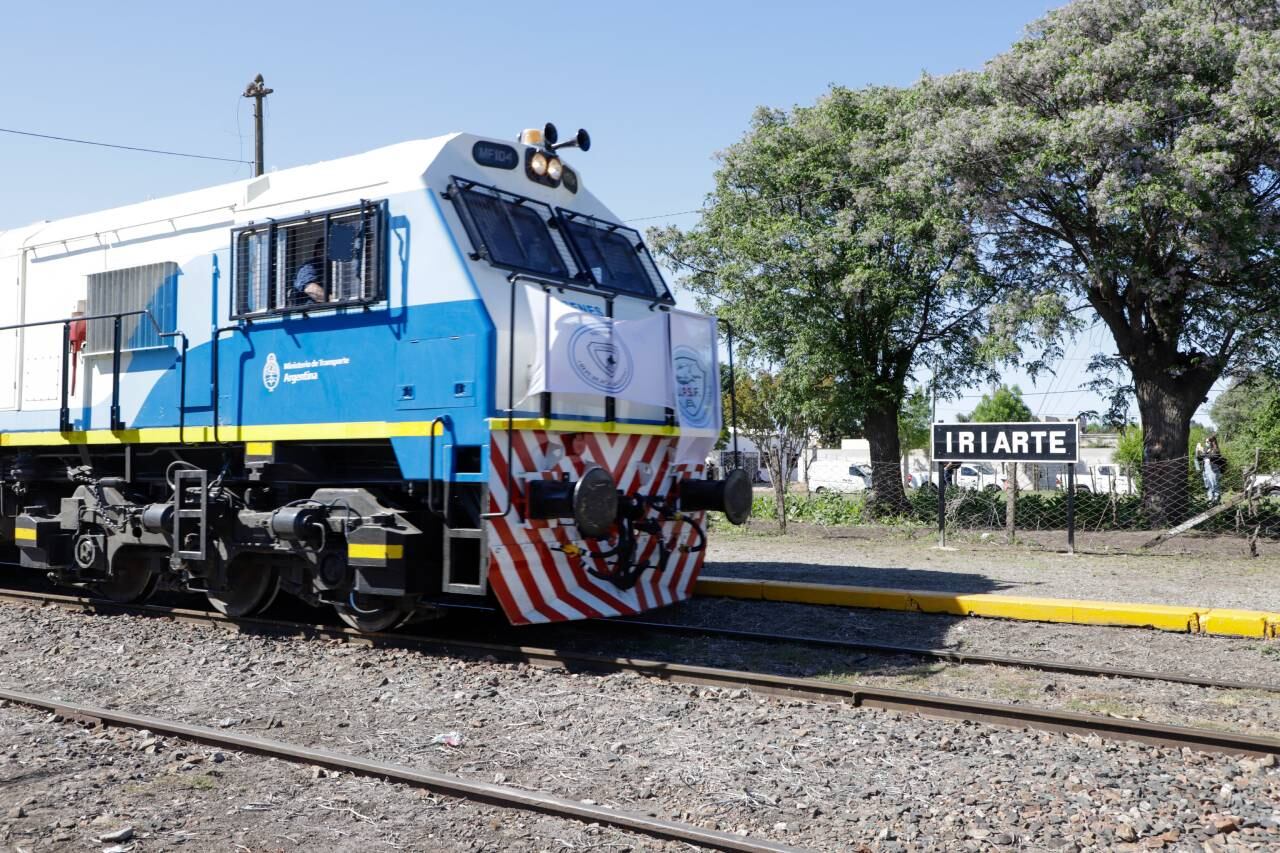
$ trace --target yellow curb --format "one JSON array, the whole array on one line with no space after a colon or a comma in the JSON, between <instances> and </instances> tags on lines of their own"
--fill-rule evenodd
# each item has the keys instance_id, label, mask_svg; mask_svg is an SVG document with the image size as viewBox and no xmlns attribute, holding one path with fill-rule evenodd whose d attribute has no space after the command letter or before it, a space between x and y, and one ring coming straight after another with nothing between
<instances>
[{"instance_id":1,"label":"yellow curb","mask_svg":"<svg viewBox=\"0 0 1280 853\"><path fill-rule=\"evenodd\" d=\"M1280 613L1271 612L1139 603L955 593L931 591L714 577L703 577L694 586L697 595L822 605L1076 624L1145 627L1174 632L1254 637L1280 637Z\"/></svg>"},{"instance_id":2,"label":"yellow curb","mask_svg":"<svg viewBox=\"0 0 1280 853\"><path fill-rule=\"evenodd\" d=\"M1200 616L1201 631L1210 634L1253 637L1277 637L1276 627L1280 625L1280 614L1257 611L1215 608L1204 612Z\"/></svg>"}]
</instances>

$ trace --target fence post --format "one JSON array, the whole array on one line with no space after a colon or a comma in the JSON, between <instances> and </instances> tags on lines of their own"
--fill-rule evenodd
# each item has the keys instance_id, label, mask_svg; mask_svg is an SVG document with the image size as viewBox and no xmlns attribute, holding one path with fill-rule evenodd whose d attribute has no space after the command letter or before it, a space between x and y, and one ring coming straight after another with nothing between
<instances>
[{"instance_id":1,"label":"fence post","mask_svg":"<svg viewBox=\"0 0 1280 853\"><path fill-rule=\"evenodd\" d=\"M942 462L937 462L938 485L938 526L939 540L938 547L942 548L946 548L945 516L946 512L946 498L945 494L946 484L944 465Z\"/></svg>"},{"instance_id":2,"label":"fence post","mask_svg":"<svg viewBox=\"0 0 1280 853\"><path fill-rule=\"evenodd\" d=\"M1014 544L1016 537L1016 510L1018 495L1018 462L1012 462L1009 469L1010 473L1006 498L1006 526L1008 544Z\"/></svg>"},{"instance_id":3,"label":"fence post","mask_svg":"<svg viewBox=\"0 0 1280 853\"><path fill-rule=\"evenodd\" d=\"M1075 471L1073 463L1068 463L1066 487L1067 488L1066 501L1067 547L1068 554L1075 554L1075 509L1074 505L1075 497Z\"/></svg>"}]
</instances>

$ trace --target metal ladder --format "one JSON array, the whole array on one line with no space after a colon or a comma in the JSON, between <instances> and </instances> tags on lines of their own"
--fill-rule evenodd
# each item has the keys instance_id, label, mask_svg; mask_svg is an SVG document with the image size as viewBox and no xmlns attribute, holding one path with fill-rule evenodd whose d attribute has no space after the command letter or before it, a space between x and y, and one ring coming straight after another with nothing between
<instances>
[{"instance_id":1,"label":"metal ladder","mask_svg":"<svg viewBox=\"0 0 1280 853\"><path fill-rule=\"evenodd\" d=\"M184 559L205 560L207 555L207 472L203 469L179 469L174 472L173 523L173 555L177 558ZM183 547L184 537L189 534L196 534L198 541L198 549L187 549ZM187 495L187 486L198 487L198 496L194 498Z\"/></svg>"},{"instance_id":2,"label":"metal ladder","mask_svg":"<svg viewBox=\"0 0 1280 853\"><path fill-rule=\"evenodd\" d=\"M455 527L450 524L454 516L452 504L451 481L447 479L443 482L444 492L444 502L442 548L442 591L447 593L478 594L482 595L487 592L486 553L486 536L483 528L473 528ZM479 540L479 565L474 568L478 583L455 581L453 560L454 542L460 540ZM481 493L481 509L488 500L487 486Z\"/></svg>"}]
</instances>

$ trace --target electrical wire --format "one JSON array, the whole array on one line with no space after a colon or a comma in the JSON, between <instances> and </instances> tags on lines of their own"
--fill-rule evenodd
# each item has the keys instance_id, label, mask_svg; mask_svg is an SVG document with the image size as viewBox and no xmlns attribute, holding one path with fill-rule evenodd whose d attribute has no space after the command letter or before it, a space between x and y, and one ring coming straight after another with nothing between
<instances>
[{"instance_id":1,"label":"electrical wire","mask_svg":"<svg viewBox=\"0 0 1280 853\"><path fill-rule=\"evenodd\" d=\"M0 128L0 133L5 133L22 136L122 150L187 158L243 164L251 164L252 161L207 155L109 143L98 141L58 136L8 128Z\"/></svg>"}]
</instances>

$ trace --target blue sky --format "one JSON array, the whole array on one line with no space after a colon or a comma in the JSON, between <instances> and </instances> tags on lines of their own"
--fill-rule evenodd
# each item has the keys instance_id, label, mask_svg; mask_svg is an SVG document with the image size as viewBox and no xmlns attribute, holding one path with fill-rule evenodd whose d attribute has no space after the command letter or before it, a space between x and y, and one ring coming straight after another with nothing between
<instances>
[{"instance_id":1,"label":"blue sky","mask_svg":"<svg viewBox=\"0 0 1280 853\"><path fill-rule=\"evenodd\" d=\"M593 134L593 150L569 155L588 184L616 213L638 225L696 223L696 214L664 215L697 208L712 185L713 153L740 138L756 105L783 107L812 102L828 85L907 84L922 74L977 67L1015 41L1028 23L1059 2L1044 0L930 0L755 3L733 2L568 3L282 2L249 6L168 2L16 4L6 10L6 46L0 58L0 127L252 160L252 124L243 86L258 72L275 91L267 105L267 168L284 168L456 130L512 137L521 129L554 120L564 133L583 126ZM88 147L0 134L0 229L107 207L246 177L250 167ZM1091 395L1077 392L1089 354L1108 340L1096 332L1071 349L1056 381L1011 375L1043 413L1070 414L1099 405ZM943 416L973 408L974 398L940 407Z\"/></svg>"}]
</instances>

